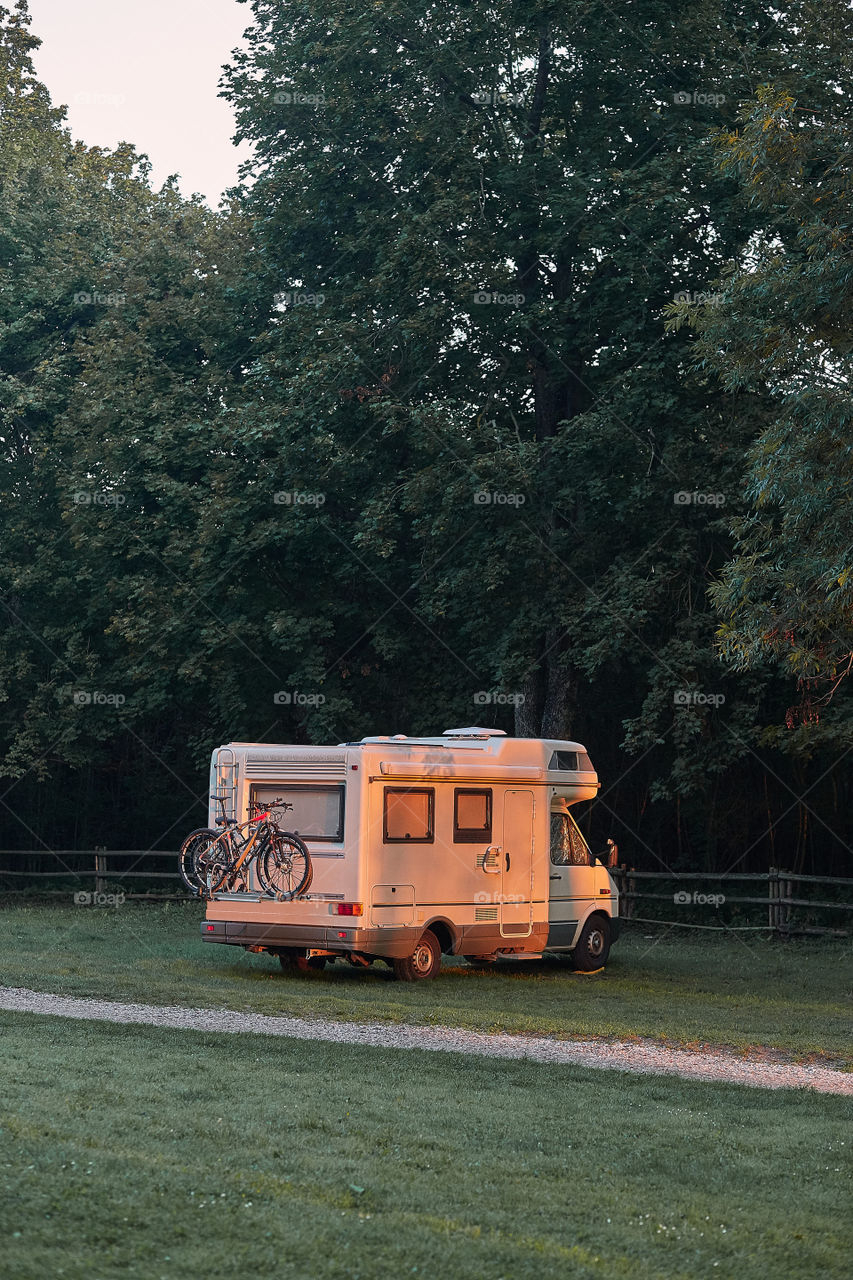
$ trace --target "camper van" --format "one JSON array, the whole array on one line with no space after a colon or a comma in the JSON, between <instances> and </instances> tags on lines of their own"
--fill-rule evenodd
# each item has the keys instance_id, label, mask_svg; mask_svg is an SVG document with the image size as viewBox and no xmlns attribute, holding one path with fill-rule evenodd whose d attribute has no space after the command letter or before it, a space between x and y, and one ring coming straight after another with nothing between
<instances>
[{"instance_id":1,"label":"camper van","mask_svg":"<svg viewBox=\"0 0 853 1280\"><path fill-rule=\"evenodd\" d=\"M209 898L201 931L205 940L278 955L284 968L320 967L339 956L364 967L381 958L405 981L435 976L444 952L484 966L502 957L541 958L544 952L566 954L582 972L601 969L618 931L618 892L608 870L616 851L594 858L572 816L572 805L595 798L600 784L585 748L577 742L542 739L514 739L495 729L472 727L448 730L436 737L369 737L336 746L295 746L232 742L212 752L210 826L214 827L225 799L225 816L245 822L251 805L284 798L290 806L281 824L297 834L309 849L314 876L305 895L283 902L253 890L253 879L242 892L221 892Z\"/></svg>"}]
</instances>

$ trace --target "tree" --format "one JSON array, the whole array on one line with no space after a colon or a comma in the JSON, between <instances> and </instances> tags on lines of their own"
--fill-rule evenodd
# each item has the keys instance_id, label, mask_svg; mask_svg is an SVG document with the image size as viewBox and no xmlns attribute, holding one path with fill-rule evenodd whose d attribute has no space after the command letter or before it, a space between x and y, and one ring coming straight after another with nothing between
<instances>
[{"instance_id":1,"label":"tree","mask_svg":"<svg viewBox=\"0 0 853 1280\"><path fill-rule=\"evenodd\" d=\"M677 294L701 295L750 245L767 214L740 202L737 174L716 168L710 137L768 75L826 98L849 47L850 13L840 2L822 13L819 45L803 36L814 20L802 5L638 5L623 15L606 6L492 5L487 11L433 3L417 11L393 2L362 11L337 3L312 16L294 5L255 0L248 51L235 56L225 88L258 155L246 195L261 258L288 301L243 386L245 411L268 423L278 414L285 454L306 463L309 482L341 484L333 534L346 571L381 579L418 617L384 616L382 653L370 626L348 651L371 673L390 659L411 693L407 726L419 724L424 660L461 708L478 690L514 702L517 732L587 737L611 777L627 770L616 742L645 758L629 783L633 830L647 830L648 789L663 797L692 796L692 839L702 841L711 821L724 830L717 793L730 795L734 840L743 841L742 802L755 784L731 766L750 749L757 707L776 696L772 676L727 681L725 707L674 705L677 693L714 693L720 684L706 586L730 553L728 529L707 498L720 494L736 513L743 452L768 424L769 403L761 393L724 397L708 374L692 373L688 334L664 331L663 309ZM501 703L475 713L508 723ZM668 808L657 821L682 823Z\"/></svg>"},{"instance_id":2,"label":"tree","mask_svg":"<svg viewBox=\"0 0 853 1280\"><path fill-rule=\"evenodd\" d=\"M742 112L741 128L720 138L722 166L739 174L751 204L763 212L766 221L743 266L723 282L720 305L694 309L690 316L700 332L696 351L704 366L716 370L726 387L761 394L772 402L771 419L749 449L746 489L751 509L733 525L735 549L712 592L722 618L718 637L724 658L737 670L756 670L769 662L797 681L801 696L785 717L790 730L800 726L789 742L797 748L813 747L820 736L851 743L849 699L833 699L853 667L853 563L850 538L853 414L850 385L853 326L849 232L851 193L848 158L853 147L853 123L843 93L823 109L808 99L801 104L779 87L765 86ZM686 318L683 308L674 311L675 324Z\"/></svg>"}]
</instances>

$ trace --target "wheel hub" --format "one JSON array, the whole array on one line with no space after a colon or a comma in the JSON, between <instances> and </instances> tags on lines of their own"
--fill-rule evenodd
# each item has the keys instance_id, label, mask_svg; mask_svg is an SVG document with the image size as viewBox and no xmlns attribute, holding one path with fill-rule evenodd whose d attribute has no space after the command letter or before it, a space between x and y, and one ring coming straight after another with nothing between
<instances>
[{"instance_id":1,"label":"wheel hub","mask_svg":"<svg viewBox=\"0 0 853 1280\"><path fill-rule=\"evenodd\" d=\"M599 956L603 952L604 946L604 936L602 932L596 929L591 932L589 936L588 947L590 954L595 957Z\"/></svg>"}]
</instances>

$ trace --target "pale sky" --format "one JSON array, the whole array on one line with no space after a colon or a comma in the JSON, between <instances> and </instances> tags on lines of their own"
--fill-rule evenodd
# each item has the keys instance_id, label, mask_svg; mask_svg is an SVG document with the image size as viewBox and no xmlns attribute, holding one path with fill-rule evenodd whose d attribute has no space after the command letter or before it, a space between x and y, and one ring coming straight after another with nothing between
<instances>
[{"instance_id":1,"label":"pale sky","mask_svg":"<svg viewBox=\"0 0 853 1280\"><path fill-rule=\"evenodd\" d=\"M239 163L249 155L247 147L233 147L234 119L229 105L216 95L221 69L252 19L252 6L232 0L29 0L33 33L44 41L33 60L38 78L47 86L54 104L67 106L67 122L73 136L87 144L113 147L120 141L131 142L153 162L152 182L158 187L172 172L180 175L179 187L185 196L200 191L215 208L223 191L235 182Z\"/></svg>"}]
</instances>

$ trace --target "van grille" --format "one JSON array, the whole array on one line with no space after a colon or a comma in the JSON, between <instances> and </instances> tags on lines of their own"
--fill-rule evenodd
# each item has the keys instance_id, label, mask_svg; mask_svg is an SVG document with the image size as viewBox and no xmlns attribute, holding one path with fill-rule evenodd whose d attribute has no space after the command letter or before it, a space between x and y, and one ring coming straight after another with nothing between
<instances>
[{"instance_id":1,"label":"van grille","mask_svg":"<svg viewBox=\"0 0 853 1280\"><path fill-rule=\"evenodd\" d=\"M496 905L489 907L475 907L475 922L497 921L498 917L498 909Z\"/></svg>"}]
</instances>

